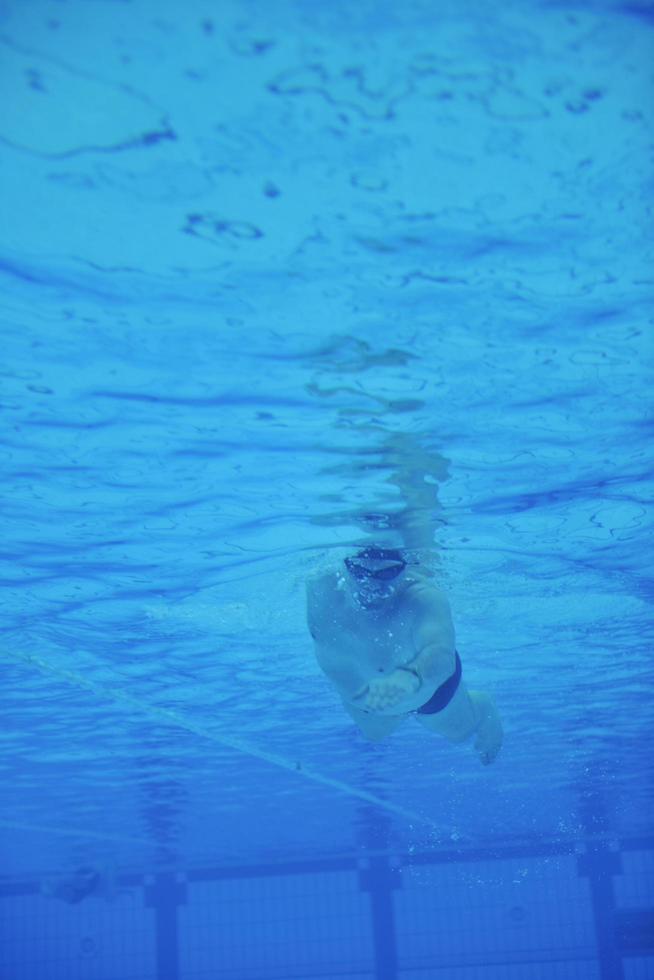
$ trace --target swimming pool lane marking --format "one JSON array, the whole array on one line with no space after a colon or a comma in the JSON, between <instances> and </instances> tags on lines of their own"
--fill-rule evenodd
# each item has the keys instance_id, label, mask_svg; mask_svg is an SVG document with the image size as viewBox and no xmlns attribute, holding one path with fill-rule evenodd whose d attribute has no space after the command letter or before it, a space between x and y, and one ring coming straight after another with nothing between
<instances>
[{"instance_id":1,"label":"swimming pool lane marking","mask_svg":"<svg viewBox=\"0 0 654 980\"><path fill-rule=\"evenodd\" d=\"M54 676L81 689L89 691L102 698L131 707L158 721L176 726L242 754L255 758L298 775L304 778L368 803L401 817L411 823L420 823L444 834L445 830L430 818L397 805L336 779L326 776L314 769L280 755L260 749L240 740L220 735L188 719L176 711L148 704L117 688L97 684L74 671L56 666L36 655L13 651L8 654L13 659L37 668L41 673Z\"/></svg>"}]
</instances>

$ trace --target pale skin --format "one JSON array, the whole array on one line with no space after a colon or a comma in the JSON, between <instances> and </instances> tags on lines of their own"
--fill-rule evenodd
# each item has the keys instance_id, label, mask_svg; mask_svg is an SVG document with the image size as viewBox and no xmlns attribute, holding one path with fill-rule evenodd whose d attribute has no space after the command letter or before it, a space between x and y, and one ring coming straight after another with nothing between
<instances>
[{"instance_id":1,"label":"pale skin","mask_svg":"<svg viewBox=\"0 0 654 980\"><path fill-rule=\"evenodd\" d=\"M426 729L455 743L474 738L474 746L484 766L494 760L502 745L502 722L492 697L483 691L469 691L463 677L447 706L432 714L415 713L456 671L454 626L447 596L435 583L431 570L440 564L433 529L443 518L437 487L448 478L448 461L435 450L423 448L416 436L405 433L389 433L368 425L371 442L381 435L377 464L387 469L387 482L399 492L402 508L386 515L390 538L375 542L414 556L397 577L380 582L375 578L362 585L343 562L333 570L316 573L307 581L307 619L318 663L340 695L344 708L367 738L377 741L393 733L406 717L416 718ZM360 513L365 523L369 515ZM361 600L370 583L366 599Z\"/></svg>"},{"instance_id":2,"label":"pale skin","mask_svg":"<svg viewBox=\"0 0 654 980\"><path fill-rule=\"evenodd\" d=\"M426 568L438 562L433 536L433 518L440 513L437 484L447 478L447 461L437 454L424 451L412 436L398 434L385 437L383 451L389 470L388 482L398 488L405 506L394 523L404 549L417 550L427 560L427 564L409 564L396 578L381 585L378 595L361 602L361 585L344 565L311 576L307 583L307 619L318 663L339 694L347 712L368 739L378 741L393 733L407 716L416 718L422 726L456 744L475 736L474 746L483 765L493 762L501 747L503 734L500 716L490 694L468 690L463 677L449 703L437 713L415 713L455 671L455 633L448 599Z\"/></svg>"}]
</instances>

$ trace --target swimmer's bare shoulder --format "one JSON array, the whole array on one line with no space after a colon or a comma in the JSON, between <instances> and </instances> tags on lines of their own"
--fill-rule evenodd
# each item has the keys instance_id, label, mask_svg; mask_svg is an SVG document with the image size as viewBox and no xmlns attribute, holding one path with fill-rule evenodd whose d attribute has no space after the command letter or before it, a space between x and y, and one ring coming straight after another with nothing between
<instances>
[{"instance_id":1,"label":"swimmer's bare shoulder","mask_svg":"<svg viewBox=\"0 0 654 980\"><path fill-rule=\"evenodd\" d=\"M417 574L412 572L403 598L405 607L411 614L413 648L419 651L432 650L433 659L440 661L446 673L454 665L455 647L455 634L450 605L447 595L444 590L435 583L434 579L421 573Z\"/></svg>"},{"instance_id":2,"label":"swimmer's bare shoulder","mask_svg":"<svg viewBox=\"0 0 654 980\"><path fill-rule=\"evenodd\" d=\"M436 612L442 611L445 609L449 610L449 601L445 592L437 583L431 574L420 569L411 570L407 577L407 583L404 590L404 600L423 612L431 608Z\"/></svg>"},{"instance_id":3,"label":"swimmer's bare shoulder","mask_svg":"<svg viewBox=\"0 0 654 980\"><path fill-rule=\"evenodd\" d=\"M339 589L339 575L334 569L315 573L308 577L306 585L307 609L307 624L314 642L314 654L321 669L333 683L343 698L348 698L362 686L364 679L361 675L361 669L355 657L351 632L352 624L344 608Z\"/></svg>"},{"instance_id":4,"label":"swimmer's bare shoulder","mask_svg":"<svg viewBox=\"0 0 654 980\"><path fill-rule=\"evenodd\" d=\"M334 570L326 570L322 569L312 573L306 579L306 599L307 623L312 636L315 640L323 630L323 625L326 615L333 604L333 598L336 591L336 574Z\"/></svg>"}]
</instances>

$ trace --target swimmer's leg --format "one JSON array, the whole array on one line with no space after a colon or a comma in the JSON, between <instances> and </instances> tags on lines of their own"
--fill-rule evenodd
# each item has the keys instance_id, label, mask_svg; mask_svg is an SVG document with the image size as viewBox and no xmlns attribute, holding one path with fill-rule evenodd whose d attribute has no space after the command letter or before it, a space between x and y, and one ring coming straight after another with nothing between
<instances>
[{"instance_id":1,"label":"swimmer's leg","mask_svg":"<svg viewBox=\"0 0 654 980\"><path fill-rule=\"evenodd\" d=\"M442 709L435 714L416 714L417 719L425 728L446 738L451 742L458 743L465 741L472 735L476 733L475 748L483 764L488 765L495 759L502 745L503 731L499 714L492 698L487 693L468 690L462 681L451 701Z\"/></svg>"},{"instance_id":2,"label":"swimmer's leg","mask_svg":"<svg viewBox=\"0 0 654 980\"><path fill-rule=\"evenodd\" d=\"M376 715L365 712L344 701L343 705L348 714L350 715L366 738L372 741L379 741L391 734L398 728L405 716L404 715L394 716L388 716Z\"/></svg>"}]
</instances>

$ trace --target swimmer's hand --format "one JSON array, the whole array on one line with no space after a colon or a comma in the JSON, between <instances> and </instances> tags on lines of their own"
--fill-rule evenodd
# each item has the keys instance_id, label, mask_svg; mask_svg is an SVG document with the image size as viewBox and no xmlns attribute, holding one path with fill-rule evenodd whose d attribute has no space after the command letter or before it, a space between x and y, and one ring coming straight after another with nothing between
<instances>
[{"instance_id":1,"label":"swimmer's hand","mask_svg":"<svg viewBox=\"0 0 654 980\"><path fill-rule=\"evenodd\" d=\"M407 697L415 693L419 688L421 683L419 678L412 671L397 669L385 677L373 678L366 687L356 698L357 705L364 710L374 712L385 711L399 704Z\"/></svg>"}]
</instances>

